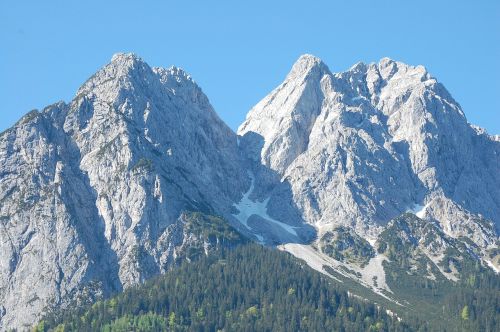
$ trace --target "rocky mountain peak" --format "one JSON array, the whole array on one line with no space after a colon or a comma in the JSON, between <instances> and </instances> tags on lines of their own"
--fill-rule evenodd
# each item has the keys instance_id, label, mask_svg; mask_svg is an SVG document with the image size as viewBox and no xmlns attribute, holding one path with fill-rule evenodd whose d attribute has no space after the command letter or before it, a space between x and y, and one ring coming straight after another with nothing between
<instances>
[{"instance_id":1,"label":"rocky mountain peak","mask_svg":"<svg viewBox=\"0 0 500 332\"><path fill-rule=\"evenodd\" d=\"M269 166L281 173L301 153L305 150L308 144L308 135L320 111L325 92L331 85L332 75L327 66L318 58L312 55L307 54L301 56L295 63L283 83L260 102L248 113L245 122L239 127L238 132L242 136L249 132L253 132L263 137L264 145L260 151L265 165Z\"/></svg>"},{"instance_id":2,"label":"rocky mountain peak","mask_svg":"<svg viewBox=\"0 0 500 332\"><path fill-rule=\"evenodd\" d=\"M484 219L499 224L500 194L491 184L500 181L498 167L491 162L496 159L492 140L477 136L466 120L460 107L445 88L422 66L412 66L386 58L371 64L358 63L345 72L330 74L318 58L306 55L297 61L287 79L252 109L237 133L243 136L256 134L262 137L261 162L276 171L289 181L296 200L303 213L303 218L326 230L339 223L354 227L361 233L374 230L370 223L383 225L393 218L417 205L425 208L427 218L441 223L452 237L464 234L466 228L477 243L493 243L496 239L478 223L468 221ZM467 227L450 227L449 222L458 219ZM476 146L484 146L483 151L476 150Z\"/></svg>"},{"instance_id":3,"label":"rocky mountain peak","mask_svg":"<svg viewBox=\"0 0 500 332\"><path fill-rule=\"evenodd\" d=\"M113 54L111 58L111 62L113 63L117 63L133 65L134 63L141 62L145 62L139 56L134 53L130 53L118 52L114 54Z\"/></svg>"},{"instance_id":4,"label":"rocky mountain peak","mask_svg":"<svg viewBox=\"0 0 500 332\"><path fill-rule=\"evenodd\" d=\"M398 63L395 61L387 57L383 57L379 62L377 66L380 74L382 78L386 80L393 76L398 70ZM401 62L400 65L402 65Z\"/></svg>"},{"instance_id":5,"label":"rocky mountain peak","mask_svg":"<svg viewBox=\"0 0 500 332\"><path fill-rule=\"evenodd\" d=\"M152 68L134 54L116 54L112 60L84 83L70 104L58 103L40 112L29 113L9 134L0 136L0 224L0 331L6 326L29 326L50 305L61 305L92 282L97 283L95 288L105 294L142 281L169 268L179 257L179 248L196 240L185 229L183 215L186 211L201 211L229 217L233 205L250 184L238 150L236 135L215 113L207 98L187 73L178 68ZM33 272L36 266L42 266L46 278L38 278L39 273ZM23 291L29 284L29 291Z\"/></svg>"},{"instance_id":6,"label":"rocky mountain peak","mask_svg":"<svg viewBox=\"0 0 500 332\"><path fill-rule=\"evenodd\" d=\"M192 247L204 253L211 244L193 233L190 226L213 225L216 230L224 221L206 217L192 219L187 211L199 211L224 218L242 233L263 244L308 242L317 237L331 254L366 265L368 280L372 280L370 260L360 259L367 255L378 264L377 271L383 277L382 257L374 253L373 242L386 229L396 229L389 221L408 211L418 216L400 225L413 227L412 235L425 226L432 234L436 228L450 239L464 237L472 241L479 255L495 248L498 238L493 222L500 226L500 147L498 139L470 126L461 114L460 108L446 90L421 66L415 67L384 58L377 64L358 63L345 72L333 74L319 58L306 54L299 58L284 81L249 112L237 135L218 117L201 89L186 72L177 67L163 68L151 67L134 54L118 53L110 62L84 83L71 103L59 103L28 114L8 133L0 136L0 321L0 330L8 326L29 327L47 307L66 305L76 295L92 287L106 295L165 271Z\"/></svg>"},{"instance_id":7,"label":"rocky mountain peak","mask_svg":"<svg viewBox=\"0 0 500 332\"><path fill-rule=\"evenodd\" d=\"M87 80L78 90L75 99L77 100L85 96L90 99L98 99L104 102L111 103L122 102L128 95L133 94L137 95L144 94L146 90L154 89L156 84L153 71L142 59L135 55L130 53L117 53L112 57L111 62L106 65Z\"/></svg>"},{"instance_id":8,"label":"rocky mountain peak","mask_svg":"<svg viewBox=\"0 0 500 332\"><path fill-rule=\"evenodd\" d=\"M293 66L287 77L287 80L302 79L308 78L309 79L315 79L320 78L325 74L329 74L330 72L327 65L319 58L313 55L309 54L305 54L300 56Z\"/></svg>"},{"instance_id":9,"label":"rocky mountain peak","mask_svg":"<svg viewBox=\"0 0 500 332\"><path fill-rule=\"evenodd\" d=\"M381 75L385 79L390 79L396 72L400 72L401 75L408 74L416 77L418 73L419 74L426 78L431 78L431 77L426 68L422 65L414 66L407 64L403 62L397 61L387 57L383 57L376 65Z\"/></svg>"}]
</instances>

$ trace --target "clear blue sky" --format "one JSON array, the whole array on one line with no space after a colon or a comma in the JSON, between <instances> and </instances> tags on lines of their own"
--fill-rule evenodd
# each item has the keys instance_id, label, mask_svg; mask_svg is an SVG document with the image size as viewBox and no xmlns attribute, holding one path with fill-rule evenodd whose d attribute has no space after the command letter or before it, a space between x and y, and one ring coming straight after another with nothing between
<instances>
[{"instance_id":1,"label":"clear blue sky","mask_svg":"<svg viewBox=\"0 0 500 332\"><path fill-rule=\"evenodd\" d=\"M450 90L455 99L461 104L470 122L483 126L492 134L500 134L500 1L440 1L436 0L402 1L373 0L359 1L188 1L44 1L0 0L0 131L10 126L25 113L34 108L40 108L59 100L70 101L79 86L91 75L110 60L113 53L121 51L135 52L153 66L179 66L189 72L207 94L219 115L234 129L241 123L249 109L283 80L293 63L300 54L311 53L323 59L333 71L343 71L358 61L373 62L385 56L412 64L422 64Z\"/></svg>"}]
</instances>

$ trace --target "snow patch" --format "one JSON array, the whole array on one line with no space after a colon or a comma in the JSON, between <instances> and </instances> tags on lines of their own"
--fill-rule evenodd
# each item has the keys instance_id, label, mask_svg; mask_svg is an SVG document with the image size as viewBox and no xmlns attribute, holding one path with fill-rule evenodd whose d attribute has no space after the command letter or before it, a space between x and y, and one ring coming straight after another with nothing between
<instances>
[{"instance_id":1,"label":"snow patch","mask_svg":"<svg viewBox=\"0 0 500 332\"><path fill-rule=\"evenodd\" d=\"M369 242L370 245L374 248L375 248L376 240L375 238L366 238L367 242Z\"/></svg>"},{"instance_id":2,"label":"snow patch","mask_svg":"<svg viewBox=\"0 0 500 332\"><path fill-rule=\"evenodd\" d=\"M285 231L295 236L298 236L296 229L298 227L294 227L279 221L273 218L268 214L267 207L270 197L267 198L263 201L254 201L249 198L252 193L254 189L254 185L255 179L252 173L248 172L251 179L251 185L249 189L243 196L239 203L234 203L233 205L239 212L233 215L237 220L249 230L252 230L248 224L248 220L252 215L256 215L269 222L279 226Z\"/></svg>"},{"instance_id":3,"label":"snow patch","mask_svg":"<svg viewBox=\"0 0 500 332\"><path fill-rule=\"evenodd\" d=\"M410 212L414 214L419 218L422 219L425 217L426 209L428 208L429 204L427 204L424 206L420 205L415 203L412 208L407 211Z\"/></svg>"},{"instance_id":4,"label":"snow patch","mask_svg":"<svg viewBox=\"0 0 500 332\"><path fill-rule=\"evenodd\" d=\"M260 244L264 244L264 240L263 236L256 234L254 234L257 238Z\"/></svg>"}]
</instances>

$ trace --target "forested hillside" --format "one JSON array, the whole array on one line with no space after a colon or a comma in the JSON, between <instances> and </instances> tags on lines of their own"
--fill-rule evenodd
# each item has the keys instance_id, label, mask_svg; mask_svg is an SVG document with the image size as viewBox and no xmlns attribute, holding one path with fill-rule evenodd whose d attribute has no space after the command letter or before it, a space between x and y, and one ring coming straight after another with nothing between
<instances>
[{"instance_id":1,"label":"forested hillside","mask_svg":"<svg viewBox=\"0 0 500 332\"><path fill-rule=\"evenodd\" d=\"M187 263L141 286L131 288L111 299L98 302L91 306L48 317L38 325L37 331L45 331L53 329L60 331L151 331L173 330L178 331L331 331L360 331L364 330L383 331L408 331L413 330L405 323L399 322L377 306L349 296L347 292L334 285L331 280L312 270L296 259L285 253L255 245L242 245L236 249L205 257L193 263Z\"/></svg>"},{"instance_id":2,"label":"forested hillside","mask_svg":"<svg viewBox=\"0 0 500 332\"><path fill-rule=\"evenodd\" d=\"M469 287L464 284L458 287L448 296L437 297L434 301L441 301L443 320L429 320L423 307L421 312L407 310L402 306L399 317L388 314L385 308L349 294L342 285L307 267L304 263L285 253L253 244L246 244L231 250L220 251L191 263L185 263L162 276L130 289L106 301L99 301L88 307L81 307L49 315L36 327L36 331L244 331L495 331L499 317L499 291L498 278L479 278L468 281Z\"/></svg>"}]
</instances>

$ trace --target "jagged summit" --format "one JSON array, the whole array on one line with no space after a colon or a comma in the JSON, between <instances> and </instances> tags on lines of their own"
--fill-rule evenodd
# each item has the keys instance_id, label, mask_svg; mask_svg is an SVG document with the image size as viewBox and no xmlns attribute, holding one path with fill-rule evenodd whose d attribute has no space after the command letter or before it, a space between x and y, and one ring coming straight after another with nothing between
<instances>
[{"instance_id":1,"label":"jagged summit","mask_svg":"<svg viewBox=\"0 0 500 332\"><path fill-rule=\"evenodd\" d=\"M185 211L200 211L230 218L233 205L251 183L238 150L236 134L217 116L207 98L186 73L177 68L153 69L133 54L120 54L84 83L70 104L54 104L43 112L31 112L7 135L0 136L0 268L0 331L8 326L28 328L47 307L65 305L79 292L108 294L142 281L169 268L192 243L204 245L185 229Z\"/></svg>"},{"instance_id":2,"label":"jagged summit","mask_svg":"<svg viewBox=\"0 0 500 332\"><path fill-rule=\"evenodd\" d=\"M111 58L111 62L116 63L127 63L140 62L144 62L143 59L136 54L131 52L129 53L122 52L118 52L114 54L113 54Z\"/></svg>"},{"instance_id":3,"label":"jagged summit","mask_svg":"<svg viewBox=\"0 0 500 332\"><path fill-rule=\"evenodd\" d=\"M210 250L210 243L203 243L186 228L185 212L193 211L220 216L249 237L267 244L283 241L296 241L312 237L314 232L295 212L288 187L279 188L279 177L268 170L266 183L270 190L252 189L263 182L259 179L254 182L238 144L237 135L217 116L208 99L187 73L178 68L152 68L134 54L119 54L85 82L71 102L54 104L43 111L30 113L7 135L0 135L0 253L0 331L7 326L26 328L35 321L46 308L66 305L80 292L106 295L138 283L167 270L196 245L201 254ZM245 225L240 224L236 218L237 210ZM41 272L45 278L38 278Z\"/></svg>"},{"instance_id":4,"label":"jagged summit","mask_svg":"<svg viewBox=\"0 0 500 332\"><path fill-rule=\"evenodd\" d=\"M322 66L326 66L322 60L318 57L314 55L310 54L304 54L300 56L299 57L294 64L293 68L299 67L297 66L307 67Z\"/></svg>"},{"instance_id":5,"label":"jagged summit","mask_svg":"<svg viewBox=\"0 0 500 332\"><path fill-rule=\"evenodd\" d=\"M0 139L0 330L9 327L28 328L46 308L64 306L81 294L106 295L141 282L170 268L186 252L201 254L209 252L211 244L189 231L187 211L220 216L249 238L267 245L285 244L297 250L313 239L324 239L324 249L343 243L361 246L355 255L369 253L366 268L355 268L366 284L385 288L383 258L373 247L391 220L408 211L457 241L465 237L472 251L496 269L498 238L494 225L500 226L500 141L467 123L459 106L440 83L423 69L387 59L371 64L359 63L343 73L332 73L318 57L301 55L284 81L250 111L238 131L239 137L218 117L202 90L183 69L151 67L134 54L120 53L84 83L71 103L56 103L39 112L30 112ZM322 245L293 254L315 257ZM210 226L211 217L202 220Z\"/></svg>"},{"instance_id":6,"label":"jagged summit","mask_svg":"<svg viewBox=\"0 0 500 332\"><path fill-rule=\"evenodd\" d=\"M379 70L383 70L387 68L394 69L395 69L398 67L409 67L409 65L405 64L405 63L394 60L388 57L383 57L385 58L380 59L378 63L375 64L378 66Z\"/></svg>"},{"instance_id":7,"label":"jagged summit","mask_svg":"<svg viewBox=\"0 0 500 332\"><path fill-rule=\"evenodd\" d=\"M178 83L185 80L195 84L195 83L190 74L183 69L174 65L167 68L159 67L151 67L140 57L134 53L119 53L114 54L111 59L111 62L106 65L102 70L118 68L122 69L121 73L126 75L130 75L130 71L141 68L150 68L153 72L163 76L167 75L173 76ZM165 80L165 77L161 78Z\"/></svg>"},{"instance_id":8,"label":"jagged summit","mask_svg":"<svg viewBox=\"0 0 500 332\"><path fill-rule=\"evenodd\" d=\"M287 76L287 80L291 80L299 78L303 78L308 77L312 75L316 78L325 74L330 73L327 65L319 58L313 55L309 54L304 54L299 57L292 67L291 71Z\"/></svg>"},{"instance_id":9,"label":"jagged summit","mask_svg":"<svg viewBox=\"0 0 500 332\"><path fill-rule=\"evenodd\" d=\"M96 97L108 102L116 99L121 90L128 90L137 88L141 85L145 86L152 81L153 71L144 61L137 56L131 53L116 53L112 58L110 62L94 74L78 89L75 100L86 95L91 98Z\"/></svg>"},{"instance_id":10,"label":"jagged summit","mask_svg":"<svg viewBox=\"0 0 500 332\"><path fill-rule=\"evenodd\" d=\"M174 66L168 68L156 67L151 67L139 57L132 53L118 53L112 56L111 61L89 78L78 90L72 104L72 109L79 109L83 112L87 112L91 109L97 110L103 115L107 112L118 112L126 115L129 119L138 123L146 121L155 112L163 112L168 109L170 113L176 112L184 107L180 104L194 104L200 106L195 108L189 107L184 109L185 111L194 112L193 116L197 116L203 119L207 117L215 119L224 126L213 110L208 99L189 74L182 69ZM98 108L88 108L88 103L99 104ZM107 107L101 107L104 103Z\"/></svg>"},{"instance_id":11,"label":"jagged summit","mask_svg":"<svg viewBox=\"0 0 500 332\"><path fill-rule=\"evenodd\" d=\"M478 138L475 131L467 122L460 107L445 88L421 66L412 66L386 58L368 65L359 63L346 72L332 74L325 71L311 69L327 67L318 59L311 56L304 56L294 65L292 77L308 77L308 80L288 78L253 108L237 132L242 136L256 133L264 140L260 154L261 162L279 173L290 182L297 202L305 220L312 221L319 229L327 229L339 222L351 226L361 233L373 231L373 224L383 225L389 220L417 205L426 206L426 217L439 222L450 235L466 234L482 245L495 243L495 239L490 230L482 227L472 216L500 225L500 191L490 185L500 180L498 165L493 162L495 154L489 139ZM488 153L488 164L481 164L482 153ZM484 146L485 151L479 152L475 147ZM303 75L311 71L322 75ZM458 226L453 220L463 220ZM488 173L495 174L493 182Z\"/></svg>"}]
</instances>

